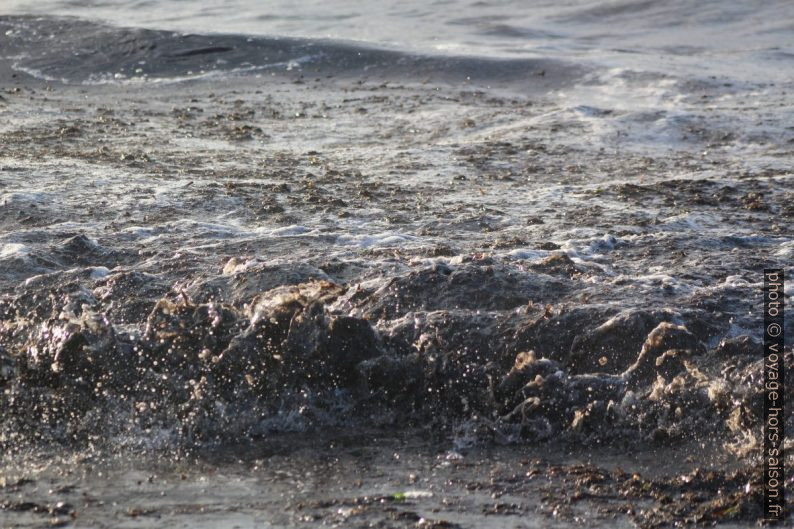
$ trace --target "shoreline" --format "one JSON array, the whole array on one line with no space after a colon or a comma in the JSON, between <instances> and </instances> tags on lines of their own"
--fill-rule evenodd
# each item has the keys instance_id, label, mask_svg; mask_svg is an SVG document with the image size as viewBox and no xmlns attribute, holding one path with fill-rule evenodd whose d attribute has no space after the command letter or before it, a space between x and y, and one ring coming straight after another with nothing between
<instances>
[{"instance_id":1,"label":"shoreline","mask_svg":"<svg viewBox=\"0 0 794 529\"><path fill-rule=\"evenodd\" d=\"M794 250L790 158L793 138L779 109L792 100L784 87L730 84L724 79L677 79L649 72L601 72L595 77L565 68L504 86L418 79L400 80L400 67L362 79L341 52L341 73L330 78L309 68L168 83L68 85L31 78L0 59L0 111L9 118L0 127L0 404L0 446L20 451L1 465L21 478L0 486L0 510L24 528L47 521L139 526L198 523L209 506L208 526L235 512L243 523L261 522L259 510L287 524L345 523L432 527L499 527L524 521L573 527L583 515L611 528L613 518L643 527L711 520L733 528L757 519L760 394L760 268L789 265ZM152 483L141 502L110 445L124 439L140 459L137 477L162 467L168 486ZM284 509L282 497L303 478L288 473L290 464L318 480ZM642 448L633 454L590 452L606 443ZM327 461L356 461L359 453L371 465L360 472ZM402 450L418 471L415 484L396 458ZM163 459L138 448L154 438L165 447ZM207 450L207 462L180 458L189 447ZM206 505L189 497L203 488L219 495ZM44 63L54 69L71 64L54 50ZM133 35L129 61L137 60L144 33ZM104 463L107 496L92 492ZM554 446L564 442L575 449L556 460ZM784 369L794 365L789 344Z\"/></svg>"}]
</instances>

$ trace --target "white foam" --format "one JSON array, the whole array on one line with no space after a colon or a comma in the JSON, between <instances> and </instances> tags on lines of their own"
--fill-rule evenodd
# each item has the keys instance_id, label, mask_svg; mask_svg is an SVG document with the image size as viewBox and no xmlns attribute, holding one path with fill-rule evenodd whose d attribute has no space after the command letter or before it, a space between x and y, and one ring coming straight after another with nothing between
<instances>
[{"instance_id":1,"label":"white foam","mask_svg":"<svg viewBox=\"0 0 794 529\"><path fill-rule=\"evenodd\" d=\"M665 289L672 289L678 292L679 294L693 292L694 290L693 286L687 282L666 273L659 267L651 267L650 273L641 275L620 275L610 278L612 282L618 284L630 283L646 289L646 291L652 290Z\"/></svg>"},{"instance_id":2,"label":"white foam","mask_svg":"<svg viewBox=\"0 0 794 529\"><path fill-rule=\"evenodd\" d=\"M775 253L775 255L780 257L789 258L794 257L794 241L787 241L779 245L779 249Z\"/></svg>"},{"instance_id":3,"label":"white foam","mask_svg":"<svg viewBox=\"0 0 794 529\"><path fill-rule=\"evenodd\" d=\"M509 258L523 260L540 260L549 256L550 252L545 250L523 249L513 249L506 254Z\"/></svg>"},{"instance_id":4,"label":"white foam","mask_svg":"<svg viewBox=\"0 0 794 529\"><path fill-rule=\"evenodd\" d=\"M29 255L30 249L25 245L17 243L7 243L0 246L0 259L23 258Z\"/></svg>"},{"instance_id":5,"label":"white foam","mask_svg":"<svg viewBox=\"0 0 794 529\"><path fill-rule=\"evenodd\" d=\"M133 226L125 227L121 231L137 237L144 238L153 236L156 229L156 227Z\"/></svg>"},{"instance_id":6,"label":"white foam","mask_svg":"<svg viewBox=\"0 0 794 529\"><path fill-rule=\"evenodd\" d=\"M313 231L312 229L302 225L291 225L289 226L283 227L270 230L270 235L277 237L284 237L302 235L306 234Z\"/></svg>"},{"instance_id":7,"label":"white foam","mask_svg":"<svg viewBox=\"0 0 794 529\"><path fill-rule=\"evenodd\" d=\"M93 268L90 274L90 278L96 280L101 279L106 277L110 274L110 270L107 267L101 266Z\"/></svg>"},{"instance_id":8,"label":"white foam","mask_svg":"<svg viewBox=\"0 0 794 529\"><path fill-rule=\"evenodd\" d=\"M721 287L728 288L749 287L754 286L740 275L732 275L726 277L722 283L717 286Z\"/></svg>"},{"instance_id":9,"label":"white foam","mask_svg":"<svg viewBox=\"0 0 794 529\"><path fill-rule=\"evenodd\" d=\"M382 233L369 235L365 234L358 235L350 234L339 235L336 240L337 244L345 246L356 246L360 248L365 248L381 246L392 246L399 245L417 240L417 238L409 235L386 232Z\"/></svg>"},{"instance_id":10,"label":"white foam","mask_svg":"<svg viewBox=\"0 0 794 529\"><path fill-rule=\"evenodd\" d=\"M6 206L16 204L24 205L37 204L43 204L47 202L50 195L48 193L38 192L13 192L11 193L5 193L0 196L0 205Z\"/></svg>"},{"instance_id":11,"label":"white foam","mask_svg":"<svg viewBox=\"0 0 794 529\"><path fill-rule=\"evenodd\" d=\"M609 234L605 234L600 236L589 239L579 240L571 240L565 241L561 244L561 248L572 260L576 261L576 259L587 260L602 256L614 249L620 240L613 235Z\"/></svg>"}]
</instances>

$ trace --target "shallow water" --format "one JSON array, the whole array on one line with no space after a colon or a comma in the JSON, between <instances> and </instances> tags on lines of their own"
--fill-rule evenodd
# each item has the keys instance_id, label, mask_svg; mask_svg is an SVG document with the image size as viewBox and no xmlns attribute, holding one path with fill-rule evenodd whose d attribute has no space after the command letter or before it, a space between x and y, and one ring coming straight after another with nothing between
<instances>
[{"instance_id":1,"label":"shallow water","mask_svg":"<svg viewBox=\"0 0 794 529\"><path fill-rule=\"evenodd\" d=\"M250 0L237 0L211 5L197 0L132 2L119 0L46 0L41 2L10 0L4 4L4 14L63 15L105 20L120 25L193 32L317 38L355 41L417 52L494 56L568 57L580 62L601 61L616 67L632 65L642 70L685 70L690 74L728 74L748 81L763 72L766 81L792 79L786 69L792 58L792 44L790 40L792 5L784 1L765 2L746 0L728 5L717 1L696 2L681 0L660 4L640 0L613 2L598 0L504 2L445 0L429 2L406 1L366 2L301 0L296 2L258 2Z\"/></svg>"},{"instance_id":2,"label":"shallow water","mask_svg":"<svg viewBox=\"0 0 794 529\"><path fill-rule=\"evenodd\" d=\"M111 454L80 454L65 456L27 455L6 466L0 485L2 504L16 527L38 527L42 524L101 527L295 527L318 526L372 527L556 527L630 527L659 525L676 510L703 519L721 508L719 499L713 499L714 487L730 488L736 482L743 486L748 476L737 473L726 456L711 457L698 446L689 446L686 456L679 450L658 449L629 458L613 449L595 448L586 456L570 453L563 447L486 446L460 452L439 443L393 431L374 434L364 431L354 435L344 432L274 437L256 444L228 445L223 450L133 459ZM725 472L703 472L702 464L720 464ZM667 477L659 472L658 458L665 458ZM727 519L722 527L743 527L741 523ZM653 509L656 500L666 496L665 507Z\"/></svg>"},{"instance_id":3,"label":"shallow water","mask_svg":"<svg viewBox=\"0 0 794 529\"><path fill-rule=\"evenodd\" d=\"M38 473L37 461L54 458L87 473L87 458L108 462L111 474L126 471L106 455L120 449L174 479L170 462L307 441L326 429L357 437L378 462L365 475L378 495L398 483L379 432L406 431L425 466L449 450L487 469L496 453L520 468L521 449L565 445L572 465L590 460L595 446L621 450L624 462L595 458L605 490L589 491L585 509L558 517L540 501L506 509L536 525L577 523L577 516L645 525L695 519L739 523L757 519L757 463L762 365L759 352L762 268L790 268L792 252L792 92L784 18L749 2L726 9L711 3L538 5L508 10L480 2L436 10L432 18L408 3L389 10L365 5L356 17L339 16L307 4L265 20L255 6L217 11L186 9L195 16L163 17L168 5L14 4L10 14L35 11L105 18L128 29L79 18L0 16L0 139L0 394L3 474L68 485L60 469ZM71 516L24 483L3 490L3 509L22 525ZM202 481L238 487L249 471L216 460L188 475L184 498ZM242 484L237 494L214 500L222 516L274 511L278 502L235 510L263 489ZM618 470L657 453L662 445L691 466L673 470L646 464L632 486ZM324 510L361 508L361 525L393 515L351 494L341 508L331 501L312 523L343 523ZM482 527L483 497L437 518ZM196 502L172 523L201 523ZM114 525L118 510L97 509L97 523ZM616 509L612 495L644 507ZM479 483L480 476L462 470L459 483ZM560 477L563 494L584 493ZM446 509L422 496L422 509ZM717 471L680 478L695 467ZM123 509L137 509L132 497L123 497ZM566 467L559 476L577 476L578 469ZM325 505L322 491L307 495Z\"/></svg>"}]
</instances>

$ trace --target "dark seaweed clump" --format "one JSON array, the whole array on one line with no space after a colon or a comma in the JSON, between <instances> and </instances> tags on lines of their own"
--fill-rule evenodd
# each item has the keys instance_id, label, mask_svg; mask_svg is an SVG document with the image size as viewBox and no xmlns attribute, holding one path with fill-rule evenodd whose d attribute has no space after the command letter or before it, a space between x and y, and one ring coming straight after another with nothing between
<instances>
[{"instance_id":1,"label":"dark seaweed clump","mask_svg":"<svg viewBox=\"0 0 794 529\"><path fill-rule=\"evenodd\" d=\"M554 298L571 287L567 273L554 267L526 273L509 264L473 260L459 264L419 268L366 288L292 274L284 284L259 292L241 286L280 283L275 271L262 266L234 269L208 280L195 280L188 288L159 286L155 278L121 270L97 281L87 268L33 278L0 300L0 374L3 444L9 448L29 442L94 443L151 438L154 432L168 432L169 442L198 444L325 425L407 426L455 435L462 442L568 439L572 442L665 442L710 438L748 449L755 444L762 404L759 344L749 336L719 339L727 323L701 309L616 309L613 305L555 304ZM787 371L794 359L789 351L785 357Z\"/></svg>"}]
</instances>

